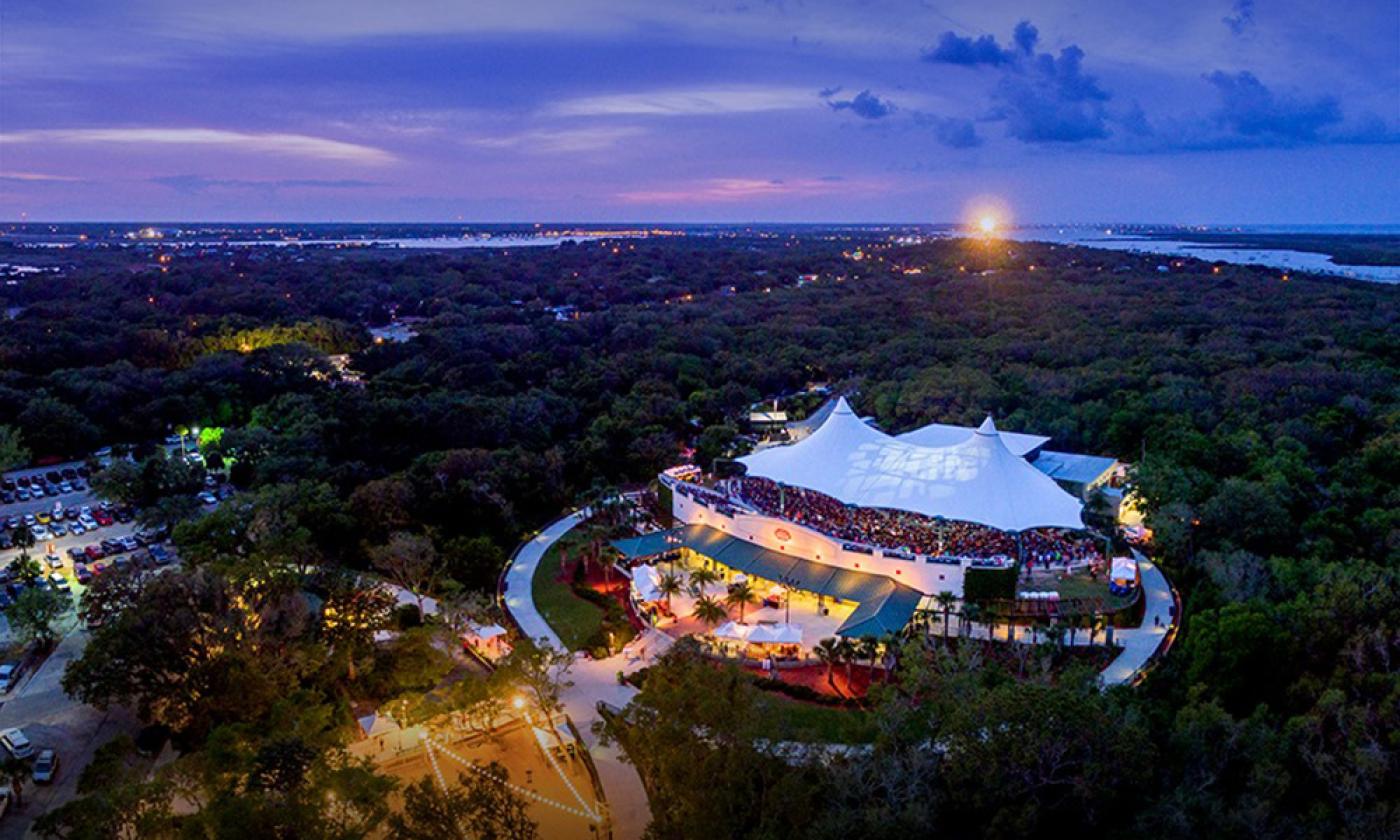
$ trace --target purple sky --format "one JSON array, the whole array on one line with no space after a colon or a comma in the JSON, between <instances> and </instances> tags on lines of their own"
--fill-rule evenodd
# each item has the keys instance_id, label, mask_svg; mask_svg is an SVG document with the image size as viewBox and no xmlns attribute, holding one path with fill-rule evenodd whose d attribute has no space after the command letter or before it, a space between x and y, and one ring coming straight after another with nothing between
<instances>
[{"instance_id":1,"label":"purple sky","mask_svg":"<svg viewBox=\"0 0 1400 840\"><path fill-rule=\"evenodd\" d=\"M236 220L959 221L985 203L1026 222L1400 223L1400 5L1393 0L1213 0L1002 3L995 0L435 0L5 0L0 5L0 218L11 220Z\"/></svg>"}]
</instances>

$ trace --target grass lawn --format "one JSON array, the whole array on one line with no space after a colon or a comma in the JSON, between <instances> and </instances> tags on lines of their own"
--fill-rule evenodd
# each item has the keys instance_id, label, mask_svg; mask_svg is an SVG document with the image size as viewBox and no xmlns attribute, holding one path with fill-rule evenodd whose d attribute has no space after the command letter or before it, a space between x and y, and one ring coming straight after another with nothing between
<instances>
[{"instance_id":1,"label":"grass lawn","mask_svg":"<svg viewBox=\"0 0 1400 840\"><path fill-rule=\"evenodd\" d=\"M545 620L570 651L584 649L598 639L605 615L603 607L577 596L568 582L559 580L564 552L574 561L582 554L588 542L583 528L577 528L563 535L545 554L537 568L532 581L532 595L537 608ZM626 623L614 629L614 643L619 646L630 640L634 632Z\"/></svg>"},{"instance_id":2,"label":"grass lawn","mask_svg":"<svg viewBox=\"0 0 1400 840\"><path fill-rule=\"evenodd\" d=\"M1104 612L1111 612L1128 606L1132 600L1132 595L1121 596L1110 593L1107 582L1102 576L1097 580L1092 580L1086 573L1075 573L1065 578L1037 576L1030 581L1019 579L1017 585L1018 590L1057 591L1062 599L1102 599Z\"/></svg>"},{"instance_id":3,"label":"grass lawn","mask_svg":"<svg viewBox=\"0 0 1400 840\"><path fill-rule=\"evenodd\" d=\"M779 725L771 737L777 740L834 743L871 743L876 735L874 724L868 712L863 710L826 706L804 702L765 691L764 700L773 703L778 712Z\"/></svg>"}]
</instances>

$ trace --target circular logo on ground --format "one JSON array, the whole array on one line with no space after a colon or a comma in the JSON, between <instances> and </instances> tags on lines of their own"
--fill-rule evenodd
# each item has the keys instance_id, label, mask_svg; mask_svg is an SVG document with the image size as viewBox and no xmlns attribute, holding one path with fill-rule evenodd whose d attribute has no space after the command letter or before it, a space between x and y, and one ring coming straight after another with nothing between
<instances>
[{"instance_id":1,"label":"circular logo on ground","mask_svg":"<svg viewBox=\"0 0 1400 840\"><path fill-rule=\"evenodd\" d=\"M777 528L774 532L775 537L780 541L785 542L791 540L791 534L785 529L781 528Z\"/></svg>"}]
</instances>

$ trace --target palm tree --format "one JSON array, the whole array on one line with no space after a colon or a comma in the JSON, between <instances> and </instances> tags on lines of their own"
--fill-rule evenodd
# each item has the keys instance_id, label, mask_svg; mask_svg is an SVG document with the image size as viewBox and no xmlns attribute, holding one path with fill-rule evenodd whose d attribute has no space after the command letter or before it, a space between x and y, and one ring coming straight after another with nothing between
<instances>
[{"instance_id":1,"label":"palm tree","mask_svg":"<svg viewBox=\"0 0 1400 840\"><path fill-rule=\"evenodd\" d=\"M666 573L661 576L657 583L657 590L664 596L667 608L670 609L673 594L679 593L683 590L684 586L680 577L671 573Z\"/></svg>"},{"instance_id":2,"label":"palm tree","mask_svg":"<svg viewBox=\"0 0 1400 840\"><path fill-rule=\"evenodd\" d=\"M935 601L942 610L944 619L944 631L943 635L946 641L949 634L949 619L950 613L957 600L956 596L952 592L946 591L937 593L935 597Z\"/></svg>"},{"instance_id":3,"label":"palm tree","mask_svg":"<svg viewBox=\"0 0 1400 840\"><path fill-rule=\"evenodd\" d=\"M962 612L966 625L969 637L974 632L976 622L982 617L982 607L976 603L965 603Z\"/></svg>"},{"instance_id":4,"label":"palm tree","mask_svg":"<svg viewBox=\"0 0 1400 840\"><path fill-rule=\"evenodd\" d=\"M698 596L704 595L706 587L718 582L721 578L719 572L709 567L703 566L693 569L688 573L692 592Z\"/></svg>"},{"instance_id":5,"label":"palm tree","mask_svg":"<svg viewBox=\"0 0 1400 840\"><path fill-rule=\"evenodd\" d=\"M1090 616L1088 629L1090 634L1089 641L1089 645L1093 646L1097 635L1104 625L1103 617L1099 613L1095 613Z\"/></svg>"},{"instance_id":6,"label":"palm tree","mask_svg":"<svg viewBox=\"0 0 1400 840\"><path fill-rule=\"evenodd\" d=\"M884 669L884 678L887 683L891 681L893 671L898 665L898 654L900 650L900 639L896 634L887 632L880 638L879 643L882 650L882 665Z\"/></svg>"},{"instance_id":7,"label":"palm tree","mask_svg":"<svg viewBox=\"0 0 1400 840\"><path fill-rule=\"evenodd\" d=\"M874 671L880 650L879 642L874 636L863 636L858 643L860 657L869 663L868 667L869 681L874 683Z\"/></svg>"},{"instance_id":8,"label":"palm tree","mask_svg":"<svg viewBox=\"0 0 1400 840\"><path fill-rule=\"evenodd\" d=\"M724 599L726 603L732 607L739 607L739 623L743 625L746 606L757 603L758 597L747 582L732 585Z\"/></svg>"},{"instance_id":9,"label":"palm tree","mask_svg":"<svg viewBox=\"0 0 1400 840\"><path fill-rule=\"evenodd\" d=\"M728 615L726 609L717 601L713 598L708 596L702 596L695 601L691 615L708 628L712 628L726 620Z\"/></svg>"},{"instance_id":10,"label":"palm tree","mask_svg":"<svg viewBox=\"0 0 1400 840\"><path fill-rule=\"evenodd\" d=\"M852 668L857 652L856 644L849 639L843 637L838 645L838 651L839 659L844 663L846 672L847 688L849 691L852 680Z\"/></svg>"},{"instance_id":11,"label":"palm tree","mask_svg":"<svg viewBox=\"0 0 1400 840\"><path fill-rule=\"evenodd\" d=\"M826 677L830 686L835 689L832 677L834 665L841 659L841 644L837 639L828 637L821 640L813 650L819 660L826 665Z\"/></svg>"},{"instance_id":12,"label":"palm tree","mask_svg":"<svg viewBox=\"0 0 1400 840\"><path fill-rule=\"evenodd\" d=\"M1077 632L1083 623L1083 615L1076 613L1069 617L1068 622L1069 643L1072 648L1074 645Z\"/></svg>"}]
</instances>

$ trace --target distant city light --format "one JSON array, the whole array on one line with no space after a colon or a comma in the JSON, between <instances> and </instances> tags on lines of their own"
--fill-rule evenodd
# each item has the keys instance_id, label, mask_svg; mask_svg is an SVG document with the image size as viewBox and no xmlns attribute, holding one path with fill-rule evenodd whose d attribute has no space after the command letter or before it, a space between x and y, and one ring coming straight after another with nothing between
<instances>
[{"instance_id":1,"label":"distant city light","mask_svg":"<svg viewBox=\"0 0 1400 840\"><path fill-rule=\"evenodd\" d=\"M991 234L995 232L997 228L997 221L995 217L990 215L983 215L979 221L979 227L984 234Z\"/></svg>"}]
</instances>

